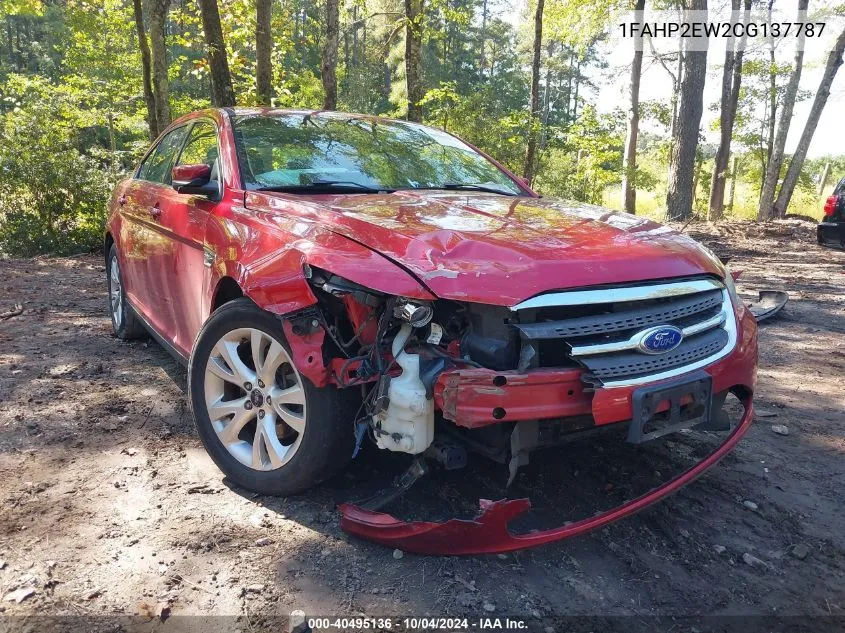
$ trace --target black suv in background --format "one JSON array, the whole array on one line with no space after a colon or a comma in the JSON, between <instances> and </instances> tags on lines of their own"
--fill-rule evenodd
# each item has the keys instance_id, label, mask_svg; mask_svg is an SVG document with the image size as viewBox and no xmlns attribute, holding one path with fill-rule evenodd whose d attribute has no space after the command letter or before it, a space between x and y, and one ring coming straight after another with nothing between
<instances>
[{"instance_id":1,"label":"black suv in background","mask_svg":"<svg viewBox=\"0 0 845 633\"><path fill-rule=\"evenodd\" d=\"M831 196L827 198L824 207L824 216L817 228L817 237L819 245L845 248L845 177L836 186Z\"/></svg>"}]
</instances>

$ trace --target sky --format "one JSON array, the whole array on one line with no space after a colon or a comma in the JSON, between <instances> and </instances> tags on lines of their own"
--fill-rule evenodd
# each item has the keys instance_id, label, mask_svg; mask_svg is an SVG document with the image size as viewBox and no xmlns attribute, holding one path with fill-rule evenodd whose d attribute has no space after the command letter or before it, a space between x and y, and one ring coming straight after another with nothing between
<instances>
[{"instance_id":1,"label":"sky","mask_svg":"<svg viewBox=\"0 0 845 633\"><path fill-rule=\"evenodd\" d=\"M591 100L600 112L610 112L617 108L628 109L630 65L634 49L633 40L613 37L603 47L609 67L594 79L600 88ZM809 158L845 154L845 126L840 118L845 104L845 71L840 68L808 152ZM787 153L793 153L803 130L828 54L818 46L807 47L799 89L812 91L809 98L796 104L785 149ZM718 143L718 133L711 130L719 116L718 108L711 110L710 106L720 101L722 68L724 57L724 43L720 49L717 45L708 52L708 69L702 125L707 141ZM640 91L640 100L662 100L668 105L671 99L672 80L660 64L647 52L644 57L643 72ZM503 19L517 27L526 8L526 0L502 0L498 8ZM778 48L778 62L791 62L794 54L794 44L785 41ZM649 125L645 122L642 127L647 130ZM835 30L829 29L831 35L835 35Z\"/></svg>"},{"instance_id":2,"label":"sky","mask_svg":"<svg viewBox=\"0 0 845 633\"><path fill-rule=\"evenodd\" d=\"M845 126L840 118L845 97L845 72L840 71L833 83L831 92L809 149L808 155L811 159L820 156L845 154ZM608 62L611 69L617 69L616 76L599 84L601 88L597 96L597 108L602 111L610 111L618 107L627 109L630 61L633 53L633 42L625 42L608 46ZM796 147L810 111L815 91L819 84L827 56L824 51L812 49L806 51L799 89L812 91L810 98L796 104L787 139L786 152L791 154ZM718 142L718 133L713 131L713 124L719 117L718 107L714 112L709 106L720 101L724 47L720 49L711 49L708 54L708 68L702 124L707 140L714 143ZM664 100L668 104L671 98L672 86L671 78L656 60L646 52L644 60L640 92L640 100ZM791 61L795 50L787 45L781 47L778 57L779 61Z\"/></svg>"}]
</instances>

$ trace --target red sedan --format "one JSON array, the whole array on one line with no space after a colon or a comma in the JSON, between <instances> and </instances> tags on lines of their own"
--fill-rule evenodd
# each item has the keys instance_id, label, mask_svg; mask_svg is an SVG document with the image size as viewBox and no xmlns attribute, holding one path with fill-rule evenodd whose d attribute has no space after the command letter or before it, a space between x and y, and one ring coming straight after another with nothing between
<instances>
[{"instance_id":1,"label":"red sedan","mask_svg":"<svg viewBox=\"0 0 845 633\"><path fill-rule=\"evenodd\" d=\"M105 240L111 315L116 336L127 339L149 333L189 366L190 398L199 435L211 458L232 481L256 492L285 495L305 490L343 468L366 440L382 449L442 460L447 467L459 467L468 448L509 465L511 476L534 452L594 426L627 425L629 442L642 443L690 426L726 434L719 449L681 476L611 512L556 530L517 537L509 535L505 522L526 508L501 501L476 521L411 524L355 507L345 507L344 525L350 531L412 550L462 553L514 549L570 535L631 513L690 481L731 449L751 423L757 352L755 320L737 297L731 276L716 257L688 237L637 216L540 197L490 157L445 132L409 122L343 113L222 108L194 113L173 123L113 195ZM741 420L729 421L721 406L730 391L746 406Z\"/></svg>"}]
</instances>

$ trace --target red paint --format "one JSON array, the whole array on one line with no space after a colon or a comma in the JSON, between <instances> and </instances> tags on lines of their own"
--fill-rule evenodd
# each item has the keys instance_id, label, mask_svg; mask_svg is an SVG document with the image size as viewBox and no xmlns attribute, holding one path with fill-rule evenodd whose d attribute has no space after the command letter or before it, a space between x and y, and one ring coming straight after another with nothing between
<instances>
[{"instance_id":1,"label":"red paint","mask_svg":"<svg viewBox=\"0 0 845 633\"><path fill-rule=\"evenodd\" d=\"M294 333L292 323L287 320L283 320L282 325L286 340L290 345L293 356L296 360L296 366L300 373L309 379L315 386L322 387L329 384L330 373L323 360L322 348L325 337L325 331L321 328L305 335L298 335Z\"/></svg>"},{"instance_id":2,"label":"red paint","mask_svg":"<svg viewBox=\"0 0 845 633\"><path fill-rule=\"evenodd\" d=\"M461 426L475 428L501 422L555 418L591 413L591 395L585 392L580 369L544 369L530 370L521 374L516 371L497 371L486 369L472 368L448 370L440 374L435 384L435 406L442 411L444 417ZM498 409L501 417L494 417L494 409Z\"/></svg>"},{"instance_id":3,"label":"red paint","mask_svg":"<svg viewBox=\"0 0 845 633\"><path fill-rule=\"evenodd\" d=\"M172 182L189 183L195 180L202 180L206 181L210 178L211 170L209 166L205 164L187 164L178 166L172 168Z\"/></svg>"},{"instance_id":4,"label":"red paint","mask_svg":"<svg viewBox=\"0 0 845 633\"><path fill-rule=\"evenodd\" d=\"M300 196L282 193L267 194L271 206L291 215L318 221L324 226L378 252L412 272L437 297L498 305L512 305L545 291L705 274L723 275L723 266L691 238L642 218L585 205L531 197L515 198L490 194L435 191L399 191L392 194L370 195L321 195L306 201Z\"/></svg>"},{"instance_id":5,"label":"red paint","mask_svg":"<svg viewBox=\"0 0 845 633\"><path fill-rule=\"evenodd\" d=\"M482 514L474 520L453 519L444 523L426 522L403 522L387 514L369 511L353 505L344 504L339 507L342 514L341 527L347 532L389 547L420 554L451 555L466 555L505 552L534 547L576 536L601 527L642 510L691 482L717 463L732 450L751 425L754 413L750 397L744 400L745 411L741 420L722 445L690 469L664 484L635 499L595 516L549 530L515 535L508 530L508 523L530 509L530 501L526 499L492 501L480 500Z\"/></svg>"},{"instance_id":6,"label":"red paint","mask_svg":"<svg viewBox=\"0 0 845 633\"><path fill-rule=\"evenodd\" d=\"M357 300L351 295L343 295L343 302L353 327L354 333L358 338L359 342L364 345L372 344L375 340L378 330L378 316L373 308L362 303Z\"/></svg>"}]
</instances>

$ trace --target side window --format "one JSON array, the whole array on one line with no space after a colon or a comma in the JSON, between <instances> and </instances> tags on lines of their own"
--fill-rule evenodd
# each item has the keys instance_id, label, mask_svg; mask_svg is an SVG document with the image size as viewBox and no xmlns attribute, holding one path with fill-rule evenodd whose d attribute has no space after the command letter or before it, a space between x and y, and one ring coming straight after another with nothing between
<instances>
[{"instance_id":1,"label":"side window","mask_svg":"<svg viewBox=\"0 0 845 633\"><path fill-rule=\"evenodd\" d=\"M834 195L838 195L845 194L845 178L843 178L836 186L834 191Z\"/></svg>"},{"instance_id":2,"label":"side window","mask_svg":"<svg viewBox=\"0 0 845 633\"><path fill-rule=\"evenodd\" d=\"M194 125L191 131L186 144L176 165L195 164L206 164L212 169L212 180L218 180L218 149L216 129L211 123L199 122Z\"/></svg>"},{"instance_id":3,"label":"side window","mask_svg":"<svg viewBox=\"0 0 845 633\"><path fill-rule=\"evenodd\" d=\"M138 174L139 179L158 183L169 184L171 167L181 146L188 128L182 126L171 131L164 137L140 167Z\"/></svg>"}]
</instances>

